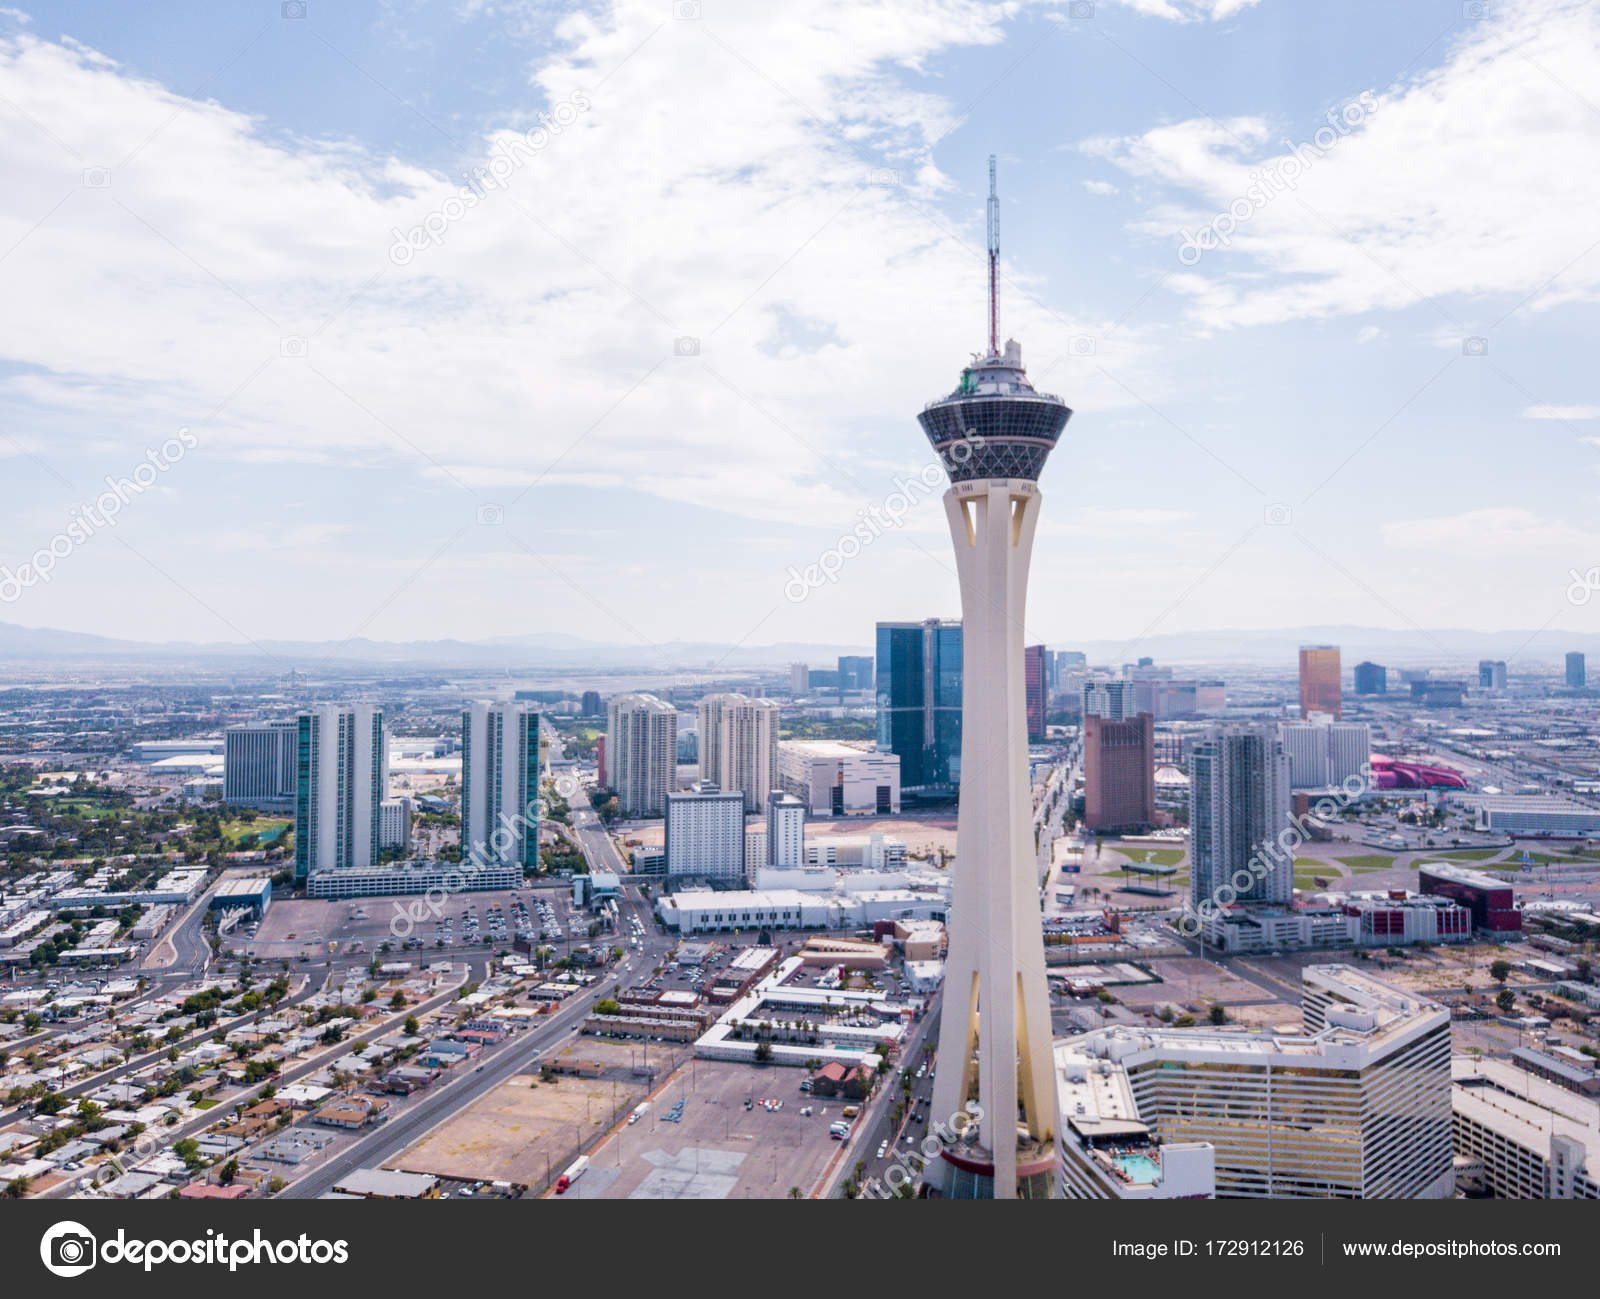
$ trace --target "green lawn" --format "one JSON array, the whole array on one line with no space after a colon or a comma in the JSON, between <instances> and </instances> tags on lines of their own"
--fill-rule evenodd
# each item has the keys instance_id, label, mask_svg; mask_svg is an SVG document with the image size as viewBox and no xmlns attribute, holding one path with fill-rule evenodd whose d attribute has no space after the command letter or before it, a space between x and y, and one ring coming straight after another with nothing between
<instances>
[{"instance_id":1,"label":"green lawn","mask_svg":"<svg viewBox=\"0 0 1600 1299\"><path fill-rule=\"evenodd\" d=\"M1393 868L1395 857L1376 854L1367 854L1350 857L1342 857L1337 859L1358 873L1373 872Z\"/></svg>"},{"instance_id":2,"label":"green lawn","mask_svg":"<svg viewBox=\"0 0 1600 1299\"><path fill-rule=\"evenodd\" d=\"M1438 851L1436 855L1445 859L1482 861L1492 859L1507 850L1500 848L1474 849L1465 850L1459 849Z\"/></svg>"},{"instance_id":3,"label":"green lawn","mask_svg":"<svg viewBox=\"0 0 1600 1299\"><path fill-rule=\"evenodd\" d=\"M1157 849L1148 851L1148 856L1151 863L1164 866L1176 866L1182 861L1185 855L1185 851L1180 849ZM1124 850L1135 861L1141 860L1145 854L1143 850Z\"/></svg>"},{"instance_id":4,"label":"green lawn","mask_svg":"<svg viewBox=\"0 0 1600 1299\"><path fill-rule=\"evenodd\" d=\"M259 835L259 846L265 847L282 835L291 824L290 818L259 816L254 820L249 822L240 821L228 823L221 828L225 843L231 849L240 839L251 834Z\"/></svg>"}]
</instances>

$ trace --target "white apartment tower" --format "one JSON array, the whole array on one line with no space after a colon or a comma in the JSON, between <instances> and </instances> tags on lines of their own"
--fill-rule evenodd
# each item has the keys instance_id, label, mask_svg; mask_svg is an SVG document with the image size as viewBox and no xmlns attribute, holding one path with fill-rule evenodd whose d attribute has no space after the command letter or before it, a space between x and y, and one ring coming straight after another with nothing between
<instances>
[{"instance_id":1,"label":"white apartment tower","mask_svg":"<svg viewBox=\"0 0 1600 1299\"><path fill-rule=\"evenodd\" d=\"M780 790L774 790L768 793L766 809L766 866L777 869L798 869L805 864L804 830L806 817L806 804L799 799Z\"/></svg>"},{"instance_id":2,"label":"white apartment tower","mask_svg":"<svg viewBox=\"0 0 1600 1299\"><path fill-rule=\"evenodd\" d=\"M623 813L632 816L659 816L665 813L667 795L676 785L677 733L677 711L669 704L649 693L630 693L609 700L606 742L606 762L609 785L615 790Z\"/></svg>"},{"instance_id":3,"label":"white apartment tower","mask_svg":"<svg viewBox=\"0 0 1600 1299\"><path fill-rule=\"evenodd\" d=\"M699 779L723 790L743 793L747 812L761 812L768 793L779 784L777 752L780 706L776 700L726 693L708 695L698 703Z\"/></svg>"},{"instance_id":4,"label":"white apartment tower","mask_svg":"<svg viewBox=\"0 0 1600 1299\"><path fill-rule=\"evenodd\" d=\"M1132 719L1136 714L1134 681L1128 680L1104 680L1085 681L1082 688L1082 712L1085 717L1093 716L1112 721L1122 721Z\"/></svg>"},{"instance_id":5,"label":"white apartment tower","mask_svg":"<svg viewBox=\"0 0 1600 1299\"><path fill-rule=\"evenodd\" d=\"M690 790L666 795L665 851L669 883L694 883L733 889L743 888L746 880L746 835L743 797L736 791L721 791L707 782L699 782Z\"/></svg>"},{"instance_id":6,"label":"white apartment tower","mask_svg":"<svg viewBox=\"0 0 1600 1299\"><path fill-rule=\"evenodd\" d=\"M295 807L295 875L300 881L319 871L338 868L367 868L377 861L381 848L381 804L388 795L388 735L381 710L371 705L344 706L328 704L301 713L297 719L297 773Z\"/></svg>"},{"instance_id":7,"label":"white apartment tower","mask_svg":"<svg viewBox=\"0 0 1600 1299\"><path fill-rule=\"evenodd\" d=\"M1307 721L1280 723L1279 732L1289 758L1291 787L1295 789L1319 789L1342 785L1351 778L1361 778L1370 761L1370 727L1364 723L1335 722L1328 714L1313 714Z\"/></svg>"},{"instance_id":8,"label":"white apartment tower","mask_svg":"<svg viewBox=\"0 0 1600 1299\"><path fill-rule=\"evenodd\" d=\"M475 702L462 715L463 734L461 840L463 859L479 864L538 866L538 812L540 760L540 714L523 703Z\"/></svg>"},{"instance_id":9,"label":"white apartment tower","mask_svg":"<svg viewBox=\"0 0 1600 1299\"><path fill-rule=\"evenodd\" d=\"M384 800L380 805L380 832L379 841L381 850L398 849L408 854L412 845L412 822L414 803L410 797L402 797Z\"/></svg>"},{"instance_id":10,"label":"white apartment tower","mask_svg":"<svg viewBox=\"0 0 1600 1299\"><path fill-rule=\"evenodd\" d=\"M1280 837L1292 827L1289 760L1284 744L1273 726L1230 725L1214 727L1190 752L1191 904L1201 915L1236 901L1287 904L1293 899L1293 852L1280 849Z\"/></svg>"}]
</instances>

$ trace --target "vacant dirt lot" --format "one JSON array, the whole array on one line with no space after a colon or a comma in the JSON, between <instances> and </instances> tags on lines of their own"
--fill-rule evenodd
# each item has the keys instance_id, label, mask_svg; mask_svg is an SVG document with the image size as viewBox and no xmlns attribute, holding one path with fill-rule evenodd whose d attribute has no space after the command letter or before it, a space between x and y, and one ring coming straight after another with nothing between
<instances>
[{"instance_id":1,"label":"vacant dirt lot","mask_svg":"<svg viewBox=\"0 0 1600 1299\"><path fill-rule=\"evenodd\" d=\"M392 1167L463 1180L502 1180L542 1187L550 1173L558 1174L580 1148L628 1113L648 1092L648 1083L618 1066L599 1078L561 1076L544 1083L535 1075L519 1075L502 1084L422 1138L393 1162ZM571 1055L624 1066L627 1057L611 1058L617 1047L582 1040L573 1044Z\"/></svg>"}]
</instances>

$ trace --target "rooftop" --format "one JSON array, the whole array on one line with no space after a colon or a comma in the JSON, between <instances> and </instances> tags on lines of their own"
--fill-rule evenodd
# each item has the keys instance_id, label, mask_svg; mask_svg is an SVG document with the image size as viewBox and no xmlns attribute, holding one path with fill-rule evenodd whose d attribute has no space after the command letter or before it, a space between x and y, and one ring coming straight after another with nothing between
<instances>
[{"instance_id":1,"label":"rooftop","mask_svg":"<svg viewBox=\"0 0 1600 1299\"><path fill-rule=\"evenodd\" d=\"M1552 1135L1561 1134L1582 1143L1587 1152L1587 1165L1593 1175L1600 1172L1600 1104L1506 1062L1482 1057L1452 1056L1453 1106L1456 1112L1492 1128L1533 1150L1548 1151Z\"/></svg>"}]
</instances>

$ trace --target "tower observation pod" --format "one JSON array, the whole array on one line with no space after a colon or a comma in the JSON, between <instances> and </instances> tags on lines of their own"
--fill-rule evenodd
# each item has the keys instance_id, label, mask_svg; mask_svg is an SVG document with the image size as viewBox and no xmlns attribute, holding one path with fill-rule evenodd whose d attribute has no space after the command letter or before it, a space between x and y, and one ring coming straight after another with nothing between
<instances>
[{"instance_id":1,"label":"tower observation pod","mask_svg":"<svg viewBox=\"0 0 1600 1299\"><path fill-rule=\"evenodd\" d=\"M952 1198L1041 1198L1053 1194L1058 1114L1027 763L1024 616L1030 557L1041 501L1036 479L1072 412L1059 397L1036 391L1028 381L1015 340L999 347L998 203L991 157L989 213L989 347L963 371L956 391L925 406L918 420L952 481L944 499L956 557L963 615L963 675L960 803L934 1101L934 1117L948 1132L941 1158L929 1164L925 1179L929 1193Z\"/></svg>"}]
</instances>

